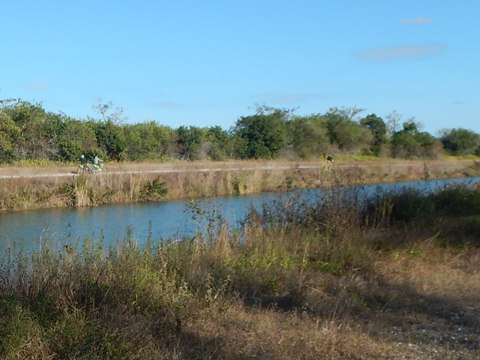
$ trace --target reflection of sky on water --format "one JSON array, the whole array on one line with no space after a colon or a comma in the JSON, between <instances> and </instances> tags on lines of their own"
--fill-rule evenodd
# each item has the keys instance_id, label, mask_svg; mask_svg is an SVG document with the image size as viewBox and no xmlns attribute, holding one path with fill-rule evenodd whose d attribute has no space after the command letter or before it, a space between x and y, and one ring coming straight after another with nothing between
<instances>
[{"instance_id":1,"label":"reflection of sky on water","mask_svg":"<svg viewBox=\"0 0 480 360\"><path fill-rule=\"evenodd\" d=\"M133 234L133 238L140 243L145 242L149 235L155 241L194 235L198 231L206 229L206 219L212 215L219 214L232 226L238 225L244 218L251 204L266 202L274 195L264 194L260 196L251 196L220 198L201 200L195 202L205 211L204 215L194 217L190 201L180 201L160 203L150 203L119 205L108 205L91 208L69 209L52 209L4 213L0 213L0 253L12 245L19 250L37 250L48 241L49 245L56 244L61 246L86 239L97 241L103 239L106 245L124 239L129 231Z\"/></svg>"},{"instance_id":2,"label":"reflection of sky on water","mask_svg":"<svg viewBox=\"0 0 480 360\"><path fill-rule=\"evenodd\" d=\"M262 204L285 200L293 197L301 201L317 199L322 196L321 190L299 190L285 194L263 194L255 196L224 197L200 200L195 203L206 213L202 216L194 216L194 208L190 201L178 201L162 203L150 203L119 205L109 205L92 208L68 209L53 209L4 213L0 213L0 254L14 243L16 249L28 251L37 250L47 241L51 245L61 246L86 239L97 240L103 239L106 245L124 239L129 228L135 240L142 244L150 236L155 241L194 235L196 232L205 230L207 225L206 220L210 217L220 215L232 228L238 226L244 219L250 207L260 209ZM362 196L370 196L387 192L400 191L406 188L414 188L424 191L431 191L452 184L462 184L473 185L480 182L480 178L438 180L362 186L359 193L357 188L346 189ZM341 193L345 194L344 188Z\"/></svg>"}]
</instances>

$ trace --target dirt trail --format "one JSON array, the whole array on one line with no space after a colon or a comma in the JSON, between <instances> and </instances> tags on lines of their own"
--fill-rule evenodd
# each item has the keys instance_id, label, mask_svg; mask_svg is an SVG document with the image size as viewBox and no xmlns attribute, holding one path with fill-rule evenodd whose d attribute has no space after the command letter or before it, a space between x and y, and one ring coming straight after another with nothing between
<instances>
[{"instance_id":1,"label":"dirt trail","mask_svg":"<svg viewBox=\"0 0 480 360\"><path fill-rule=\"evenodd\" d=\"M403 175L407 178L414 178L424 176L428 171L433 178L461 176L466 169L474 168L477 163L472 160L459 159L437 160L405 160L384 159L380 160L368 160L356 161L352 160L340 161L330 164L325 161L237 161L215 162L208 161L188 162L179 161L164 163L106 163L106 172L116 174L150 174L196 172L219 172L223 171L262 170L311 169L329 168L342 170L354 167L362 169L365 173L377 177L379 173L383 173L381 179L394 174ZM78 176L77 166L2 166L0 170L0 179L64 177Z\"/></svg>"},{"instance_id":2,"label":"dirt trail","mask_svg":"<svg viewBox=\"0 0 480 360\"><path fill-rule=\"evenodd\" d=\"M180 164L176 163L172 164L153 164L147 163L143 164L127 163L119 165L117 164L107 164L105 171L112 174L124 174L128 173L137 174L149 174L193 172L218 172L228 170L232 171L253 170L281 170L293 168L319 168L325 166L320 164L314 165L302 165L291 163L287 165L283 164L252 164L248 165L240 163L233 162L231 163L204 163L195 165L189 164ZM5 167L0 169L0 179L31 178L54 177L67 177L80 175L77 167Z\"/></svg>"}]
</instances>

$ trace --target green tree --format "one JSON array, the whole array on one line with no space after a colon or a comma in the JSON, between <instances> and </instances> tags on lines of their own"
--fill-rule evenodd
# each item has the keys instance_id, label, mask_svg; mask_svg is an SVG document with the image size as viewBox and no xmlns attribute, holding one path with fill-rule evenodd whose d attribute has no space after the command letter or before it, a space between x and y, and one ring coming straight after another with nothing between
<instances>
[{"instance_id":1,"label":"green tree","mask_svg":"<svg viewBox=\"0 0 480 360\"><path fill-rule=\"evenodd\" d=\"M205 140L204 131L200 128L192 126L187 127L185 126L181 126L176 130L177 138L177 152L181 159L190 160L199 160L202 156L201 152L204 141Z\"/></svg>"},{"instance_id":2,"label":"green tree","mask_svg":"<svg viewBox=\"0 0 480 360\"><path fill-rule=\"evenodd\" d=\"M435 157L439 154L438 146L438 142L432 135L427 132L419 131L419 124L411 120L403 123L403 129L393 134L391 143L392 149L392 154L394 157L403 158L428 157Z\"/></svg>"},{"instance_id":3,"label":"green tree","mask_svg":"<svg viewBox=\"0 0 480 360\"><path fill-rule=\"evenodd\" d=\"M59 130L57 138L59 151L58 156L59 160L66 161L78 161L81 154L97 154L104 158L105 153L100 148L97 142L95 128L92 123L78 120L65 116L63 116L62 126Z\"/></svg>"},{"instance_id":4,"label":"green tree","mask_svg":"<svg viewBox=\"0 0 480 360\"><path fill-rule=\"evenodd\" d=\"M360 120L360 125L364 126L365 128L369 129L373 136L373 140L371 148L371 152L376 155L380 155L382 147L386 144L387 140L387 127L383 119L379 117L374 114L371 114Z\"/></svg>"},{"instance_id":5,"label":"green tree","mask_svg":"<svg viewBox=\"0 0 480 360\"><path fill-rule=\"evenodd\" d=\"M392 153L393 157L398 158L410 158L418 156L420 145L416 139L414 135L410 132L401 130L395 133L392 138Z\"/></svg>"},{"instance_id":6,"label":"green tree","mask_svg":"<svg viewBox=\"0 0 480 360\"><path fill-rule=\"evenodd\" d=\"M0 112L14 123L20 134L14 135L15 159L44 159L66 161L73 161L78 159L80 155L88 149L94 149L98 147L95 134L89 125L81 121L70 118L64 114L57 114L45 111L40 104L35 104L20 100L15 99L11 100L5 100L0 102ZM7 143L3 141L4 146Z\"/></svg>"},{"instance_id":7,"label":"green tree","mask_svg":"<svg viewBox=\"0 0 480 360\"><path fill-rule=\"evenodd\" d=\"M49 134L46 127L44 126L48 116L46 112L40 104L32 103L18 99L9 99L2 101L1 106L2 112L6 113L15 123L21 131L21 137L16 139L16 152L19 159L47 159L52 152L51 144L49 137L53 134Z\"/></svg>"},{"instance_id":8,"label":"green tree","mask_svg":"<svg viewBox=\"0 0 480 360\"><path fill-rule=\"evenodd\" d=\"M122 115L124 110L121 108L114 108L112 102L100 103L94 106L93 107L94 111L100 115L101 119L98 121L94 120L90 120L90 124L95 131L95 133L98 145L108 158L119 161L125 157L126 141L124 131L124 127L120 125L123 119Z\"/></svg>"},{"instance_id":9,"label":"green tree","mask_svg":"<svg viewBox=\"0 0 480 360\"><path fill-rule=\"evenodd\" d=\"M17 159L16 145L21 137L21 130L8 114L0 109L0 163L9 163Z\"/></svg>"},{"instance_id":10,"label":"green tree","mask_svg":"<svg viewBox=\"0 0 480 360\"><path fill-rule=\"evenodd\" d=\"M228 132L224 130L219 126L210 127L207 131L206 137L208 144L207 149L207 154L210 159L215 160L221 161L226 159L232 155L232 147L233 145L232 140L232 136Z\"/></svg>"},{"instance_id":11,"label":"green tree","mask_svg":"<svg viewBox=\"0 0 480 360\"><path fill-rule=\"evenodd\" d=\"M106 155L110 159L119 161L124 159L125 154L124 152L127 146L123 127L114 123L112 120L98 122L90 121L90 125L91 125L95 132L95 136L99 147Z\"/></svg>"},{"instance_id":12,"label":"green tree","mask_svg":"<svg viewBox=\"0 0 480 360\"><path fill-rule=\"evenodd\" d=\"M287 122L287 133L288 143L292 148L296 156L303 159L307 158L318 157L327 152L329 147L329 142L325 120L321 115L313 115L306 117L295 117Z\"/></svg>"},{"instance_id":13,"label":"green tree","mask_svg":"<svg viewBox=\"0 0 480 360\"><path fill-rule=\"evenodd\" d=\"M265 107L258 107L256 114L242 117L237 121L234 129L234 133L237 138L236 145L236 152L240 158L274 158L278 156L281 149L286 143L286 124L290 111Z\"/></svg>"},{"instance_id":14,"label":"green tree","mask_svg":"<svg viewBox=\"0 0 480 360\"><path fill-rule=\"evenodd\" d=\"M445 150L451 154L456 155L473 154L478 148L480 144L480 136L474 132L470 130L459 128L444 132L440 139L442 143Z\"/></svg>"},{"instance_id":15,"label":"green tree","mask_svg":"<svg viewBox=\"0 0 480 360\"><path fill-rule=\"evenodd\" d=\"M349 152L358 152L364 149L370 148L372 139L373 136L369 130L359 124L354 119L354 117L363 110L352 108L354 109L340 109L334 108L329 110L325 115L328 133L331 143L337 146L341 150Z\"/></svg>"},{"instance_id":16,"label":"green tree","mask_svg":"<svg viewBox=\"0 0 480 360\"><path fill-rule=\"evenodd\" d=\"M124 131L127 145L126 152L128 159L133 160L158 159L164 159L172 155L175 138L175 132L170 128L166 126L162 126L153 121L149 122L125 126Z\"/></svg>"}]
</instances>

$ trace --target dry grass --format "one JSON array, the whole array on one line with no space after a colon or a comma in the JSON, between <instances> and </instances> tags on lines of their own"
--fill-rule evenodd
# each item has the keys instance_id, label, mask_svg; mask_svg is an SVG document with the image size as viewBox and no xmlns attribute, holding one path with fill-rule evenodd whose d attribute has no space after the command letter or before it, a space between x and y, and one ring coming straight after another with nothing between
<instances>
[{"instance_id":1,"label":"dry grass","mask_svg":"<svg viewBox=\"0 0 480 360\"><path fill-rule=\"evenodd\" d=\"M404 160L381 159L360 161L344 160L336 161L334 165L316 161L241 161L213 162L205 161L191 162L179 161L164 163L145 162L139 163L107 163L107 173L78 178L76 166L66 165L56 165L34 166L23 165L0 167L0 177L16 176L13 178L0 178L0 210L14 210L39 208L93 206L110 203L121 203L153 200L142 195L143 188L154 181L163 182L169 193L161 197L153 196L152 199L186 199L237 194L252 194L264 192L275 192L298 188L314 188L335 185L340 181L346 184L354 178L356 183L376 183L431 178L446 178L478 175L480 170L472 160Z\"/></svg>"},{"instance_id":2,"label":"dry grass","mask_svg":"<svg viewBox=\"0 0 480 360\"><path fill-rule=\"evenodd\" d=\"M11 269L15 275L3 284L0 291L0 341L0 355L7 359L56 358L60 359L107 358L136 359L414 359L473 359L480 356L480 307L477 302L480 291L480 251L475 248L447 248L430 239L415 238L415 231L406 235L411 239L408 245L386 252L368 249L369 235L330 240L346 244L335 248L302 232L249 230L249 243L244 247L221 226L214 238L204 238L200 241L172 242L145 251L128 242L106 254L99 245L85 243L83 250L71 249L56 255L47 251L33 258L30 266L14 263L19 267ZM326 261L340 261L331 252L343 253L350 247L358 257L354 263L342 268L323 266Z\"/></svg>"},{"instance_id":3,"label":"dry grass","mask_svg":"<svg viewBox=\"0 0 480 360\"><path fill-rule=\"evenodd\" d=\"M376 265L376 275L380 280L376 286L369 284L369 293L380 298L379 309L368 315L369 322L375 324L375 333L386 343L401 353L401 349L407 353L412 352L412 358L455 359L463 358L472 359L480 356L478 341L480 334L480 307L477 302L480 291L480 267L478 262L480 254L477 249L458 252L436 246L429 243L421 243L416 249L394 254L393 258L379 260Z\"/></svg>"}]
</instances>

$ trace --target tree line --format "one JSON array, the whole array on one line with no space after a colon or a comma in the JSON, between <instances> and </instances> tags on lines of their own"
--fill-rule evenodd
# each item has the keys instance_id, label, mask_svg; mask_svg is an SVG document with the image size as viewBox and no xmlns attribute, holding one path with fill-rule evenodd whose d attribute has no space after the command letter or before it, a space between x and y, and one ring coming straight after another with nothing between
<instances>
[{"instance_id":1,"label":"tree line","mask_svg":"<svg viewBox=\"0 0 480 360\"><path fill-rule=\"evenodd\" d=\"M188 160L267 159L283 158L296 159L314 159L330 154L346 154L401 158L437 158L445 154L456 155L480 155L480 135L468 129L459 128L443 130L438 137L421 130L421 124L411 119L401 122L401 116L394 112L385 119L374 114L361 116L362 110L355 108L333 108L323 114L313 114L306 116L298 116L291 110L258 106L253 114L239 117L234 126L227 130L217 126L209 127L181 126L175 129L153 121L131 124L122 121L121 110L113 108L111 103L96 105L97 118L77 119L64 114L48 112L39 104L17 99L0 100L0 164L24 160L45 160L67 162L77 161L82 154L92 158L97 155L107 160L128 161L182 159Z\"/></svg>"}]
</instances>

